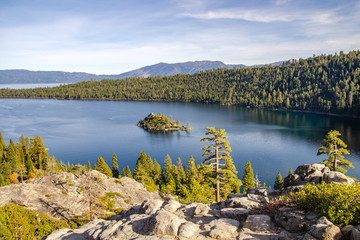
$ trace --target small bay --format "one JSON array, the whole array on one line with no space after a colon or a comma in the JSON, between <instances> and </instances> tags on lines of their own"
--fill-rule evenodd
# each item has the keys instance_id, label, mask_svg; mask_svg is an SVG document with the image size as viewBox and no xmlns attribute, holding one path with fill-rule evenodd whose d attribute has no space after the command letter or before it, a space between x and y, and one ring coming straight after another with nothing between
<instances>
[{"instance_id":1,"label":"small bay","mask_svg":"<svg viewBox=\"0 0 360 240\"><path fill-rule=\"evenodd\" d=\"M212 126L217 129L222 128L226 130L232 149L231 155L241 178L247 160L251 161L254 172L258 174L260 181L272 186L279 170L284 177L291 168L295 169L300 164L321 162L327 156L315 156L326 133L331 130L339 130L342 134L341 138L348 144L351 154L345 158L352 162L355 168L348 171L348 175L360 179L360 119L309 113L279 111L207 104L160 102L146 102L54 100L50 99L0 99L0 129L7 144L11 137L16 142L21 135L32 137L36 135L41 136L50 154L67 163L74 164L78 163L85 164L89 161L94 164L100 154L110 166L112 154L117 153L120 169L128 165L133 170L139 155L142 150L162 164L166 154L170 155L174 164L179 156L185 165L192 154L198 164L203 161L201 148L207 143L199 142L201 138L205 137L206 127ZM184 126L188 120L193 130L189 131L150 133L136 126L136 123L152 112L156 113L161 112L167 116L171 115L175 121L179 119Z\"/></svg>"}]
</instances>

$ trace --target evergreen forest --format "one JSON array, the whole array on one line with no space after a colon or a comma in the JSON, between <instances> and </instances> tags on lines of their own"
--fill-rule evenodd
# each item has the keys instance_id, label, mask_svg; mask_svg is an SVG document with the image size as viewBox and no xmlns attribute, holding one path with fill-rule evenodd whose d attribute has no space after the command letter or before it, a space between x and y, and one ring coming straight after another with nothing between
<instances>
[{"instance_id":1,"label":"evergreen forest","mask_svg":"<svg viewBox=\"0 0 360 240\"><path fill-rule=\"evenodd\" d=\"M265 66L229 69L219 69L201 72L196 74L180 74L172 76L160 76L144 78L129 78L118 80L105 79L101 81L89 81L49 88L23 89L18 90L10 89L0 89L0 98L49 98L95 100L130 100L195 102L277 109L334 113L360 117L360 50L346 53L340 52L339 54L314 56L307 59L291 60L285 62L280 66Z\"/></svg>"},{"instance_id":2,"label":"evergreen forest","mask_svg":"<svg viewBox=\"0 0 360 240\"><path fill-rule=\"evenodd\" d=\"M214 183L216 179L212 165L200 164L196 166L194 157L190 158L185 166L179 157L174 165L168 154L164 160L163 167L143 151L139 155L133 174L128 166L124 167L120 172L118 160L116 154L113 155L111 168L109 167L104 159L100 156L92 168L90 161L86 167L79 164L65 164L59 161L54 157L50 157L40 136L32 138L21 136L16 144L11 138L8 145L5 143L2 135L0 131L0 186L21 182L29 179L64 171L72 172L78 174L94 169L110 177L130 177L141 183L146 187L148 191L154 191L158 190L163 193L177 195L183 203L195 202L212 203L215 199ZM237 171L230 157L221 169L224 173L222 178L221 198L226 199L227 195L231 193L238 193L240 189L241 183L237 176Z\"/></svg>"},{"instance_id":3,"label":"evergreen forest","mask_svg":"<svg viewBox=\"0 0 360 240\"><path fill-rule=\"evenodd\" d=\"M24 180L34 178L38 176L48 175L54 173L61 171L65 171L68 167L63 163L59 163L55 157L50 157L44 145L42 138L38 135L33 138L25 137L21 135L18 142L14 143L12 139L9 140L9 144L5 144L1 131L0 134L0 161L1 165L0 170L0 186L7 185L13 183L23 182Z\"/></svg>"}]
</instances>

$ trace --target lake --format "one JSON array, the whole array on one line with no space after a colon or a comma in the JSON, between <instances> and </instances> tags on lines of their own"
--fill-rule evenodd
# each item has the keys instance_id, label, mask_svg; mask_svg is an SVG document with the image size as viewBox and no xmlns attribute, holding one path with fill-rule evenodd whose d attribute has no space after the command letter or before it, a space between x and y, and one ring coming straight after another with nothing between
<instances>
[{"instance_id":1,"label":"lake","mask_svg":"<svg viewBox=\"0 0 360 240\"><path fill-rule=\"evenodd\" d=\"M258 174L260 181L273 186L278 170L285 177L291 167L294 171L298 165L321 162L326 156L316 156L317 151L321 145L321 141L329 130L339 130L342 134L341 138L348 144L352 154L344 157L353 163L356 169L349 169L348 175L360 179L360 119L346 118L308 113L277 111L205 104L154 102L89 101L37 99L0 99L0 129L7 143L11 137L16 143L21 134L25 136L33 137L37 135L41 136L50 154L65 162L85 164L89 161L94 164L100 155L111 165L111 156L116 152L119 162L120 169L128 165L133 170L139 155L142 150L162 164L166 155L169 154L175 164L178 156L186 163L192 154L197 163L203 162L201 148L207 144L199 140L205 136L205 127L212 126L217 129L222 128L226 130L232 151L231 155L241 179L247 159L251 161L254 172ZM154 134L148 132L136 126L137 121L141 120L151 112L156 113L161 112L168 116L172 115L174 121L179 120L184 126L188 120L193 130L189 132L169 132Z\"/></svg>"}]
</instances>

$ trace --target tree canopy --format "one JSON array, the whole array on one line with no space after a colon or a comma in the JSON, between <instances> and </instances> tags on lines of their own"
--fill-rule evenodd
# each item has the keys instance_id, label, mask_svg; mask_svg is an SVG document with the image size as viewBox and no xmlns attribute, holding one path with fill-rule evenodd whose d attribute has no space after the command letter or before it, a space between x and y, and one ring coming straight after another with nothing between
<instances>
[{"instance_id":1,"label":"tree canopy","mask_svg":"<svg viewBox=\"0 0 360 240\"><path fill-rule=\"evenodd\" d=\"M94 170L96 170L110 177L114 176L112 174L112 173L111 169L109 167L102 157L103 156L99 156L98 160L97 161L94 166Z\"/></svg>"},{"instance_id":2,"label":"tree canopy","mask_svg":"<svg viewBox=\"0 0 360 240\"><path fill-rule=\"evenodd\" d=\"M327 154L329 157L322 162L333 171L337 171L345 173L347 171L341 166L348 168L354 168L352 164L352 163L347 160L345 160L343 154L350 154L350 152L346 149L347 145L338 137L342 134L339 132L335 130L331 130L331 131L327 133L325 137L322 141L322 145L319 149L317 153L317 155Z\"/></svg>"}]
</instances>

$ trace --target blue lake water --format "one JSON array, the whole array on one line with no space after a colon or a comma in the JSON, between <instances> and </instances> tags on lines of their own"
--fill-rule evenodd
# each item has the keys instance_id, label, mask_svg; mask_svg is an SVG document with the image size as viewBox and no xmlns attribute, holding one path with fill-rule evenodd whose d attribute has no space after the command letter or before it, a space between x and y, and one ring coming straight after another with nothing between
<instances>
[{"instance_id":1,"label":"blue lake water","mask_svg":"<svg viewBox=\"0 0 360 240\"><path fill-rule=\"evenodd\" d=\"M21 135L32 137L36 135L41 136L50 154L67 163L77 163L86 164L89 160L93 165L100 155L111 165L111 155L117 153L120 169L128 165L133 171L137 158L142 150L162 164L166 154L170 154L174 164L179 156L186 163L192 154L197 163L201 163L202 148L206 143L200 141L205 135L205 127L212 126L217 129L222 128L226 130L232 151L231 155L241 178L247 160L251 161L254 173L258 173L260 181L272 185L279 170L284 177L292 167L294 171L299 164L321 162L326 156L315 156L325 134L330 130L335 129L342 133L342 139L348 144L351 154L345 158L354 163L355 169L348 170L348 175L360 179L360 120L357 119L306 113L265 110L202 104L150 102L88 101L51 100L45 99L0 99L0 129L7 143L11 137L16 142ZM172 114L173 120L180 120L184 126L188 120L193 130L189 132L171 132L152 134L136 126L136 123L152 112L156 113L161 112L168 116Z\"/></svg>"}]
</instances>

